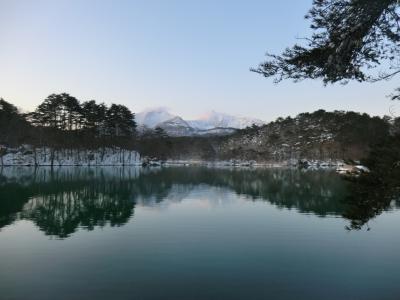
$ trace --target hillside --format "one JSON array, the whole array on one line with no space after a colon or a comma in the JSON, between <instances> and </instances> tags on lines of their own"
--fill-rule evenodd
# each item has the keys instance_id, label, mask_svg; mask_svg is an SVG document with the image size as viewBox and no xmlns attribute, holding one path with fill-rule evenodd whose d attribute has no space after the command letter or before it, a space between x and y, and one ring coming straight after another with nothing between
<instances>
[{"instance_id":1,"label":"hillside","mask_svg":"<svg viewBox=\"0 0 400 300\"><path fill-rule=\"evenodd\" d=\"M327 112L320 110L313 113L304 113L293 118L287 117L286 119L280 118L264 126L245 129L230 137L218 146L218 154L223 157L233 157L249 159L278 161L292 159L299 159L303 158L324 160L333 159L361 159L368 153L370 145L376 143L389 134L389 126L388 122L378 117L370 117L369 115L343 111Z\"/></svg>"},{"instance_id":2,"label":"hillside","mask_svg":"<svg viewBox=\"0 0 400 300\"><path fill-rule=\"evenodd\" d=\"M219 137L213 137L169 138L157 141L157 147L154 140L150 142L142 141L139 151L144 155L152 155L165 158L180 159L189 159L226 160L233 159L254 160L262 162L277 162L290 160L307 159L329 160L334 159L347 159L358 160L367 156L371 145L375 144L389 135L390 125L388 120L359 113L338 111L330 112L320 111L300 114L294 118L288 117L284 119L280 118L261 127L254 126L239 130L229 136Z\"/></svg>"}]
</instances>

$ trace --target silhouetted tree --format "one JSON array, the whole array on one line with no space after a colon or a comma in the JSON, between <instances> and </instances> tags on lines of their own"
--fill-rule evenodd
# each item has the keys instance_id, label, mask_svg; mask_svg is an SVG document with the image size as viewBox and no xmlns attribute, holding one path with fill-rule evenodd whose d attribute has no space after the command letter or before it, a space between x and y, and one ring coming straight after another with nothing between
<instances>
[{"instance_id":1,"label":"silhouetted tree","mask_svg":"<svg viewBox=\"0 0 400 300\"><path fill-rule=\"evenodd\" d=\"M71 96L68 94L63 93L61 96L63 99L62 103L62 107L61 107L63 115L63 119L65 120L65 124L63 124L62 129L68 130L71 131L74 129L79 129L81 124L82 114L82 110L79 102L76 98Z\"/></svg>"},{"instance_id":2,"label":"silhouetted tree","mask_svg":"<svg viewBox=\"0 0 400 300\"><path fill-rule=\"evenodd\" d=\"M348 80L367 81L374 81L384 79L389 79L400 72L400 28L399 23L400 19L399 12L400 8L398 0L314 0L313 5L306 17L312 21L311 28L314 32L310 38L306 38L307 44L303 45L297 44L291 48L287 48L281 56L266 54L271 59L259 65L254 71L259 73L266 77L274 76L277 82L283 79L292 79L296 81L308 78L315 79L322 79L325 83L344 82ZM389 66L385 73L367 72L372 68L382 65Z\"/></svg>"},{"instance_id":3,"label":"silhouetted tree","mask_svg":"<svg viewBox=\"0 0 400 300\"><path fill-rule=\"evenodd\" d=\"M53 94L47 97L37 108L33 113L28 114L28 118L35 126L40 145L46 144L55 147L102 147L109 146L132 147L136 132L136 123L134 119L134 115L126 106L113 104L109 107L102 103L98 104L93 100L81 103L76 98L65 93L60 94Z\"/></svg>"},{"instance_id":4,"label":"silhouetted tree","mask_svg":"<svg viewBox=\"0 0 400 300\"><path fill-rule=\"evenodd\" d=\"M122 105L112 104L106 112L106 120L105 124L107 135L115 137L131 137L135 135L136 131L136 123L134 119L134 115L126 106Z\"/></svg>"},{"instance_id":5,"label":"silhouetted tree","mask_svg":"<svg viewBox=\"0 0 400 300\"><path fill-rule=\"evenodd\" d=\"M157 126L154 131L154 137L159 138L164 138L168 137L168 135L164 129L160 127Z\"/></svg>"},{"instance_id":6,"label":"silhouetted tree","mask_svg":"<svg viewBox=\"0 0 400 300\"><path fill-rule=\"evenodd\" d=\"M29 123L25 119L24 117L13 104L10 103L1 98L0 99L0 143L11 144L17 144L22 142L28 138L30 127Z\"/></svg>"},{"instance_id":7,"label":"silhouetted tree","mask_svg":"<svg viewBox=\"0 0 400 300\"><path fill-rule=\"evenodd\" d=\"M93 100L85 102L82 103L82 111L84 122L83 128L93 134L97 136L104 134L104 129L106 117L107 108L104 103L98 104Z\"/></svg>"},{"instance_id":8,"label":"silhouetted tree","mask_svg":"<svg viewBox=\"0 0 400 300\"><path fill-rule=\"evenodd\" d=\"M78 100L66 93L60 94L53 94L49 96L40 104L32 115L33 122L37 125L41 126L50 127L54 129L58 129L71 131L79 128L80 120L82 116L81 108Z\"/></svg>"}]
</instances>

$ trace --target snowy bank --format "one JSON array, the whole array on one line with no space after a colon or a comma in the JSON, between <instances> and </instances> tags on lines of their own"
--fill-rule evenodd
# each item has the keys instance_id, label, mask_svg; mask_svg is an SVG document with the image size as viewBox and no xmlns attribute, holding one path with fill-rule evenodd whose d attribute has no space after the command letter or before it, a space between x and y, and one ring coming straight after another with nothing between
<instances>
[{"instance_id":1,"label":"snowy bank","mask_svg":"<svg viewBox=\"0 0 400 300\"><path fill-rule=\"evenodd\" d=\"M343 165L345 166L338 167L336 170L336 172L342 175L358 176L359 175L370 173L370 169L365 166L361 165Z\"/></svg>"},{"instance_id":2,"label":"snowy bank","mask_svg":"<svg viewBox=\"0 0 400 300\"><path fill-rule=\"evenodd\" d=\"M0 156L0 165L3 166L119 166L140 165L141 162L139 153L135 151L117 148L102 148L93 150L71 149L56 149L45 147L35 148L28 145L24 145L17 148L4 148L3 146Z\"/></svg>"},{"instance_id":3,"label":"snowy bank","mask_svg":"<svg viewBox=\"0 0 400 300\"><path fill-rule=\"evenodd\" d=\"M171 166L176 166L180 165L189 166L195 165L208 166L223 167L227 166L232 167L274 167L272 168L281 167L291 167L314 170L321 169L334 169L343 165L344 165L343 160L333 160L333 159L322 161L324 160L294 160L272 161L266 161L244 160L233 159L229 160L218 160L214 161L200 160L170 160L162 161L160 165Z\"/></svg>"}]
</instances>

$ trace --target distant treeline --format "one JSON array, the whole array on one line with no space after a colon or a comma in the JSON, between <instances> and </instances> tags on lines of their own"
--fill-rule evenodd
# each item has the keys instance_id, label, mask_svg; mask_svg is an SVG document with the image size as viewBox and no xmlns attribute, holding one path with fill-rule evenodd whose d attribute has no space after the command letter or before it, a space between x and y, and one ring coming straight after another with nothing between
<instances>
[{"instance_id":1,"label":"distant treeline","mask_svg":"<svg viewBox=\"0 0 400 300\"><path fill-rule=\"evenodd\" d=\"M106 105L95 101L81 101L66 93L49 95L32 113L22 113L12 104L0 98L0 145L11 147L27 144L39 147L48 146L56 149L69 148L94 148L116 146L127 149L138 150L142 156L151 156L163 159L201 159L205 160L238 159L265 161L279 161L303 158L324 160L329 159L360 159L368 156L373 148L373 152L384 151L389 146L395 154L398 149L393 148L398 142L400 130L400 118L380 117L372 117L367 114L341 111L328 112L321 110L310 113L302 113L295 117L280 118L263 126L254 126L239 130L228 136L188 137L170 137L161 128L137 130L134 113L125 106L117 104Z\"/></svg>"}]
</instances>

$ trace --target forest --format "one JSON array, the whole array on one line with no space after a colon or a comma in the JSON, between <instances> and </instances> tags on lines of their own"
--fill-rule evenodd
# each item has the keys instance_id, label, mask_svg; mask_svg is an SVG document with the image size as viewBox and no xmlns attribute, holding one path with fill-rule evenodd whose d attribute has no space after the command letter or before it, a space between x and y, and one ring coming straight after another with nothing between
<instances>
[{"instance_id":1,"label":"forest","mask_svg":"<svg viewBox=\"0 0 400 300\"><path fill-rule=\"evenodd\" d=\"M169 136L161 128L138 130L134 113L124 105L98 103L94 100L82 101L66 93L49 95L33 112L22 113L10 102L0 99L0 142L3 156L7 148L15 148L25 144L34 147L49 147L53 149L75 149L80 150L116 147L129 150L136 150L143 156L153 157L163 160L171 159L226 160L234 159L264 162L281 162L295 159L340 160L363 160L370 158L370 154L377 153L393 146L400 131L400 118L386 116L379 117L353 112L338 111L328 112L324 110L302 113L294 117L279 118L262 126L252 126L224 136L191 136L175 137Z\"/></svg>"}]
</instances>

